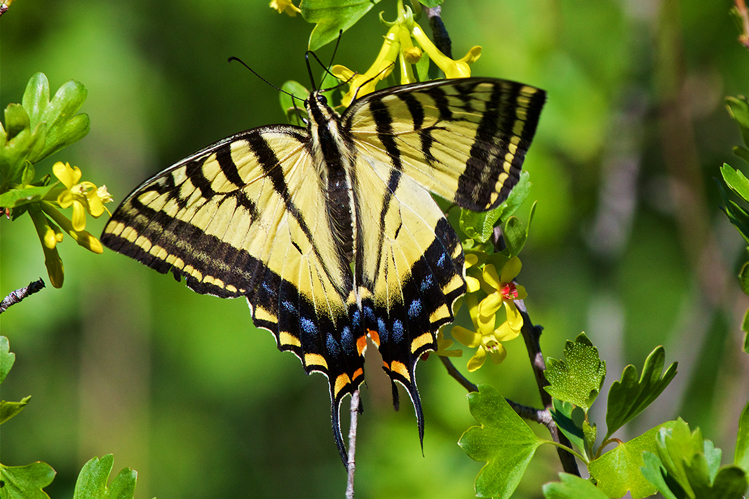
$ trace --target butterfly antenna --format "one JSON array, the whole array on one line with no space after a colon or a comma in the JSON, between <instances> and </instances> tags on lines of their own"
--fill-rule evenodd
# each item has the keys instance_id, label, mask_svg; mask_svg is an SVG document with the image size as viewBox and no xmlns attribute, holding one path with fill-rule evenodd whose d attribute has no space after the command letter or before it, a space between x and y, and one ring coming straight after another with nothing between
<instances>
[{"instance_id":1,"label":"butterfly antenna","mask_svg":"<svg viewBox=\"0 0 749 499\"><path fill-rule=\"evenodd\" d=\"M264 82L273 88L291 97L294 104L295 111L297 112L298 116L301 116L301 112L296 104L296 100L304 101L302 99L291 93L273 84L264 78L243 61L237 57L232 56L228 58L228 62L237 61L250 71L257 77ZM303 117L301 121L306 121ZM308 66L309 69L309 63Z\"/></svg>"},{"instance_id":2,"label":"butterfly antenna","mask_svg":"<svg viewBox=\"0 0 749 499\"><path fill-rule=\"evenodd\" d=\"M305 59L311 84L314 91L318 90L317 89L312 72L310 63L309 59L309 55L311 52L313 56L317 59L317 56L312 52L308 50L305 54ZM318 61L319 63L319 58Z\"/></svg>"}]
</instances>

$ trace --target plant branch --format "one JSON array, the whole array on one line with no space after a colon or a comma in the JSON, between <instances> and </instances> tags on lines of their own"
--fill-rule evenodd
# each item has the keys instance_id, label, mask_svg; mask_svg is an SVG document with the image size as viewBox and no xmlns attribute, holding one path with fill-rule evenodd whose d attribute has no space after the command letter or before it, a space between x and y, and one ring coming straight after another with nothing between
<instances>
[{"instance_id":1,"label":"plant branch","mask_svg":"<svg viewBox=\"0 0 749 499\"><path fill-rule=\"evenodd\" d=\"M435 45L443 54L452 59L451 40L444 24L441 18L441 6L431 7L424 7L424 11L426 12L433 35Z\"/></svg>"},{"instance_id":2,"label":"plant branch","mask_svg":"<svg viewBox=\"0 0 749 499\"><path fill-rule=\"evenodd\" d=\"M357 389L351 394L350 409L350 427L348 439L348 459L347 470L348 474L346 494L346 499L354 499L354 478L356 466L355 463L356 441L358 416L359 412L360 398L359 390Z\"/></svg>"},{"instance_id":3,"label":"plant branch","mask_svg":"<svg viewBox=\"0 0 749 499\"><path fill-rule=\"evenodd\" d=\"M40 278L39 280L31 282L28 286L20 288L14 291L13 291L0 302L0 313L4 312L11 306L18 303L27 297L39 291L45 287L44 281Z\"/></svg>"},{"instance_id":4,"label":"plant branch","mask_svg":"<svg viewBox=\"0 0 749 499\"><path fill-rule=\"evenodd\" d=\"M523 318L523 325L521 330L526 346L543 405L546 411L550 411L552 404L552 399L544 387L550 385L544 374L546 367L540 345L540 338L543 328L532 323L523 300L515 300L515 303ZM557 451L565 472L580 476L579 470L573 454L569 452L562 447L558 446ZM572 447L571 442L561 433L552 420L546 425L554 441L568 448Z\"/></svg>"},{"instance_id":5,"label":"plant branch","mask_svg":"<svg viewBox=\"0 0 749 499\"><path fill-rule=\"evenodd\" d=\"M458 381L468 392L478 392L478 387L467 379L463 374L459 372L457 368L454 366L449 357L438 356L447 370L448 374Z\"/></svg>"}]
</instances>

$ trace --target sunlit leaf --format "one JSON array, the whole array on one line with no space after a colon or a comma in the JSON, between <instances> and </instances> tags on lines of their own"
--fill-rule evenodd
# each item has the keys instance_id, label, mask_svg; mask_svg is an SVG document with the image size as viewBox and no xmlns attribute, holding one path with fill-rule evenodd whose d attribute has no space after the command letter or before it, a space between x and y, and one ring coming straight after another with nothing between
<instances>
[{"instance_id":1,"label":"sunlit leaf","mask_svg":"<svg viewBox=\"0 0 749 499\"><path fill-rule=\"evenodd\" d=\"M0 195L0 207L11 208L23 205L27 203L39 201L58 184L56 183L46 186L36 186L16 189L12 189Z\"/></svg>"},{"instance_id":2,"label":"sunlit leaf","mask_svg":"<svg viewBox=\"0 0 749 499\"><path fill-rule=\"evenodd\" d=\"M49 499L49 497L42 489L48 486L53 480L56 473L50 465L42 462L36 462L25 466L8 466L0 465L0 474L2 477L3 486L0 490L0 496L3 499Z\"/></svg>"},{"instance_id":3,"label":"sunlit leaf","mask_svg":"<svg viewBox=\"0 0 749 499\"><path fill-rule=\"evenodd\" d=\"M559 473L560 482L556 482L548 483L543 486L543 494L546 499L608 499L608 496L598 488L590 481L577 476L565 473Z\"/></svg>"},{"instance_id":4,"label":"sunlit leaf","mask_svg":"<svg viewBox=\"0 0 749 499\"><path fill-rule=\"evenodd\" d=\"M8 338L4 336L0 336L0 383L2 383L13 366L15 361L15 353L11 353L9 350L9 343Z\"/></svg>"},{"instance_id":5,"label":"sunlit leaf","mask_svg":"<svg viewBox=\"0 0 749 499\"><path fill-rule=\"evenodd\" d=\"M656 492L656 487L643 476L640 470L644 465L643 455L645 451L656 452L656 436L660 428L671 428L676 422L671 421L662 424L627 442L621 443L595 460L591 461L588 467L591 476L595 478L599 489L606 493L610 497L621 497L629 491L634 499L650 496Z\"/></svg>"},{"instance_id":6,"label":"sunlit leaf","mask_svg":"<svg viewBox=\"0 0 749 499\"><path fill-rule=\"evenodd\" d=\"M564 350L565 360L548 359L545 375L550 385L544 388L552 397L571 403L587 411L595 400L599 393L606 373L606 366L604 361L600 360L597 349L592 344L585 334L581 333L574 342L568 340Z\"/></svg>"},{"instance_id":7,"label":"sunlit leaf","mask_svg":"<svg viewBox=\"0 0 749 499\"><path fill-rule=\"evenodd\" d=\"M27 405L31 397L27 396L19 402L0 401L0 424L2 424L16 415Z\"/></svg>"},{"instance_id":8,"label":"sunlit leaf","mask_svg":"<svg viewBox=\"0 0 749 499\"><path fill-rule=\"evenodd\" d=\"M490 385L479 385L479 391L468 394L470 412L482 426L469 428L461 437L459 443L468 456L477 461L487 462L478 475L475 483L476 495L480 497L490 497L509 498L517 486L536 450L544 441L536 436L530 428L514 411L498 391Z\"/></svg>"},{"instance_id":9,"label":"sunlit leaf","mask_svg":"<svg viewBox=\"0 0 749 499\"><path fill-rule=\"evenodd\" d=\"M315 51L329 43L337 38L341 30L345 31L356 23L359 19L381 0L304 0L301 4L302 17L308 22L316 25L311 34L308 45L309 50Z\"/></svg>"},{"instance_id":10,"label":"sunlit leaf","mask_svg":"<svg viewBox=\"0 0 749 499\"><path fill-rule=\"evenodd\" d=\"M729 188L743 199L749 202L749 181L743 173L737 169L732 168L730 165L724 163L720 170L723 178Z\"/></svg>"},{"instance_id":11,"label":"sunlit leaf","mask_svg":"<svg viewBox=\"0 0 749 499\"><path fill-rule=\"evenodd\" d=\"M626 366L622 374L621 380L614 382L609 391L606 419L607 427L607 438L624 425L636 417L660 395L676 375L677 363L672 363L664 374L665 352L662 346L658 346L648 355L639 379L636 367L632 365Z\"/></svg>"},{"instance_id":12,"label":"sunlit leaf","mask_svg":"<svg viewBox=\"0 0 749 499\"><path fill-rule=\"evenodd\" d=\"M100 458L95 457L88 461L82 469L76 482L73 499L133 499L136 484L137 472L128 468L122 469L107 488L107 483L113 467L113 457L111 453Z\"/></svg>"}]
</instances>

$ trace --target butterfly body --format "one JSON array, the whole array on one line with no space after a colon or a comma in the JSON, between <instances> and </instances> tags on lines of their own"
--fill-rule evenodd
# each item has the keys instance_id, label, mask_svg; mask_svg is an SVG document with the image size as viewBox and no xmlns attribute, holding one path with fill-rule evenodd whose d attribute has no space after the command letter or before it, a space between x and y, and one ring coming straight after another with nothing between
<instances>
[{"instance_id":1,"label":"butterfly body","mask_svg":"<svg viewBox=\"0 0 749 499\"><path fill-rule=\"evenodd\" d=\"M306 128L282 125L261 127L229 137L177 163L143 183L118 208L102 234L102 243L163 273L170 271L196 292L224 297L247 297L255 325L273 332L279 349L297 354L307 373L320 372L328 376L334 433L342 460L347 461L339 421L340 402L364 381L363 355L369 337L380 350L386 374L406 388L416 410L420 438L423 434L423 416L415 379L415 366L421 355L436 348L436 331L453 320L452 303L465 292L464 259L459 240L428 191L466 208L484 212L502 203L518 180L524 156L534 134L545 95L542 90L516 83L484 77L413 84L384 90L356 100L340 116L317 91L305 101L309 122Z\"/></svg>"}]
</instances>

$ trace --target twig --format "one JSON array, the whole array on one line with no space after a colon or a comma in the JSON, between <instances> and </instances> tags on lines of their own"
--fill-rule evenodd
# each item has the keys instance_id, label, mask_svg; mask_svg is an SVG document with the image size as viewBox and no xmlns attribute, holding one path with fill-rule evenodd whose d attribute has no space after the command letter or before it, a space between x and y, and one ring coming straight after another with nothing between
<instances>
[{"instance_id":1,"label":"twig","mask_svg":"<svg viewBox=\"0 0 749 499\"><path fill-rule=\"evenodd\" d=\"M7 296L3 300L0 304L0 313L4 312L11 306L18 303L25 298L39 291L45 287L44 281L40 278L39 280L31 282L27 287L20 288L12 292Z\"/></svg>"},{"instance_id":2,"label":"twig","mask_svg":"<svg viewBox=\"0 0 749 499\"><path fill-rule=\"evenodd\" d=\"M447 370L448 374L458 381L468 392L477 392L478 390L477 386L469 381L467 378L465 378L452 363L449 357L438 356Z\"/></svg>"},{"instance_id":3,"label":"twig","mask_svg":"<svg viewBox=\"0 0 749 499\"><path fill-rule=\"evenodd\" d=\"M555 427L551 414L548 409L539 409L532 407L523 405L506 398L506 401L521 418L535 422L544 426L551 432L553 426Z\"/></svg>"},{"instance_id":4,"label":"twig","mask_svg":"<svg viewBox=\"0 0 749 499\"><path fill-rule=\"evenodd\" d=\"M521 333L524 339L543 405L548 414L552 406L552 398L544 388L550 384L544 375L545 365L540 346L540 336L543 328L532 323L523 300L515 300L515 303L523 318ZM577 464L573 455L561 448L556 449L565 472L579 476L580 474ZM573 444L558 429L554 421L549 421L546 425L554 441L571 448Z\"/></svg>"},{"instance_id":5,"label":"twig","mask_svg":"<svg viewBox=\"0 0 749 499\"><path fill-rule=\"evenodd\" d=\"M356 466L355 463L356 441L358 416L359 412L359 400L360 402L359 390L357 389L351 394L350 409L350 427L348 441L348 461L347 468L348 474L346 494L346 499L354 499L354 478Z\"/></svg>"},{"instance_id":6,"label":"twig","mask_svg":"<svg viewBox=\"0 0 749 499\"><path fill-rule=\"evenodd\" d=\"M451 40L444 24L441 18L441 6L431 7L423 7L429 19L429 22L433 35L435 45L443 54L452 59Z\"/></svg>"}]
</instances>

